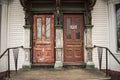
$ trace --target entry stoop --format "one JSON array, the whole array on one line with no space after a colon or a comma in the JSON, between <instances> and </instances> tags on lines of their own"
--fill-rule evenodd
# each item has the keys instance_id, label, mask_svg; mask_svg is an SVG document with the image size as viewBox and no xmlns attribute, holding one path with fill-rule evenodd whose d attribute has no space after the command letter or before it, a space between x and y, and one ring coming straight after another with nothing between
<instances>
[{"instance_id":1,"label":"entry stoop","mask_svg":"<svg viewBox=\"0 0 120 80\"><path fill-rule=\"evenodd\" d=\"M12 74L10 79L8 80L111 80L111 79L110 77L106 77L105 74L96 69L92 70L82 69L67 69L57 70L53 68L40 69L40 68L38 69L34 68L36 69L26 70L22 70L20 71L16 74Z\"/></svg>"}]
</instances>

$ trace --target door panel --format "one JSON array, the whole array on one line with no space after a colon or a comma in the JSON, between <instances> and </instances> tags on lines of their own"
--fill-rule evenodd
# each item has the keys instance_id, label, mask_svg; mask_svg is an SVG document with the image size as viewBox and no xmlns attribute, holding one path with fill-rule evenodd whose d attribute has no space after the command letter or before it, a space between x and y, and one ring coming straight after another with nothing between
<instances>
[{"instance_id":1,"label":"door panel","mask_svg":"<svg viewBox=\"0 0 120 80\"><path fill-rule=\"evenodd\" d=\"M34 15L33 19L34 17L33 32L33 62L36 63L45 63L54 62L54 19L53 15Z\"/></svg>"},{"instance_id":2,"label":"door panel","mask_svg":"<svg viewBox=\"0 0 120 80\"><path fill-rule=\"evenodd\" d=\"M84 61L83 46L83 15L74 14L76 15L72 14L65 14L64 17L64 62L82 62Z\"/></svg>"}]
</instances>

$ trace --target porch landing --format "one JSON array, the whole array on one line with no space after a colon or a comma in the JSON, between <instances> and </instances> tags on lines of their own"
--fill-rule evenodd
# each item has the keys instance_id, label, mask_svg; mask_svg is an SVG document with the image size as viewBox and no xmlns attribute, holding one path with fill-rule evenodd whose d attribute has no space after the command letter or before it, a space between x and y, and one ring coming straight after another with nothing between
<instances>
[{"instance_id":1,"label":"porch landing","mask_svg":"<svg viewBox=\"0 0 120 80\"><path fill-rule=\"evenodd\" d=\"M106 75L102 73L97 70L93 70L81 69L64 69L60 70L50 69L33 69L29 70L26 70L28 71L22 70L20 71L16 74L12 74L10 79L8 80L109 80L111 79L104 76Z\"/></svg>"}]
</instances>

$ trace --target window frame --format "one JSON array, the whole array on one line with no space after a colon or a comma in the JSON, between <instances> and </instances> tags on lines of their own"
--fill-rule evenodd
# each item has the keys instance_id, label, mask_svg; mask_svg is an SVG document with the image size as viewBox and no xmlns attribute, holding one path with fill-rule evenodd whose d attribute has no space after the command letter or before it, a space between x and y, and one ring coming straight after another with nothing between
<instances>
[{"instance_id":1,"label":"window frame","mask_svg":"<svg viewBox=\"0 0 120 80\"><path fill-rule=\"evenodd\" d=\"M120 25L117 24L117 5L120 5L120 3L116 4L115 5L115 9L116 21L116 34L117 38L116 36L117 44L117 50L120 51L120 44L119 40L120 38L120 34L119 36L120 32L118 35L118 31L119 33L120 31L117 30L120 29ZM120 7L119 8L120 10ZM120 15L119 14L119 16L120 16Z\"/></svg>"},{"instance_id":2,"label":"window frame","mask_svg":"<svg viewBox=\"0 0 120 80\"><path fill-rule=\"evenodd\" d=\"M108 21L109 33L108 31L109 37L109 47L111 51L115 54L120 54L120 50L118 50L117 43L117 31L116 18L116 6L115 8L116 4L119 4L120 2L120 0L110 0L107 2L108 6L107 4L108 8Z\"/></svg>"}]
</instances>

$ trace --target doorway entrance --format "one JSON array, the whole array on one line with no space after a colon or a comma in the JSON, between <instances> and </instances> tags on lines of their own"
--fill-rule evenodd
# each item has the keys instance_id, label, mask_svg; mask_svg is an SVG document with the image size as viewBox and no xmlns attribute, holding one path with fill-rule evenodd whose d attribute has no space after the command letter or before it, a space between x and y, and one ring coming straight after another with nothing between
<instances>
[{"instance_id":1,"label":"doorway entrance","mask_svg":"<svg viewBox=\"0 0 120 80\"><path fill-rule=\"evenodd\" d=\"M43 14L45 15L39 14L41 15L34 15L33 18L33 63L53 63L54 61L54 15L50 14L51 15L47 14Z\"/></svg>"},{"instance_id":2,"label":"doorway entrance","mask_svg":"<svg viewBox=\"0 0 120 80\"><path fill-rule=\"evenodd\" d=\"M79 14L64 14L64 62L83 62L84 60L84 50L83 45L84 47L83 40L84 42L83 38L84 40L83 25L84 25L83 22L83 15Z\"/></svg>"}]
</instances>

